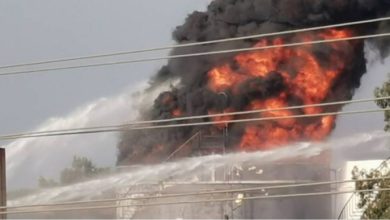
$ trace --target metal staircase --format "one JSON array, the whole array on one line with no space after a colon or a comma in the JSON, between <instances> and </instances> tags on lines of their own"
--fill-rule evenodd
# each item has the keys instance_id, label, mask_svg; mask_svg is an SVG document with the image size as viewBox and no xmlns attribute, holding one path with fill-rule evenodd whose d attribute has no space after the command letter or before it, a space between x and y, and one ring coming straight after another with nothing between
<instances>
[{"instance_id":1,"label":"metal staircase","mask_svg":"<svg viewBox=\"0 0 390 220\"><path fill-rule=\"evenodd\" d=\"M170 154L165 161L165 162L188 156L200 156L216 154L225 154L226 150L226 147L228 143L228 129L226 128L219 132L215 132L211 133L207 131L199 131L192 136L175 150L175 151Z\"/></svg>"}]
</instances>

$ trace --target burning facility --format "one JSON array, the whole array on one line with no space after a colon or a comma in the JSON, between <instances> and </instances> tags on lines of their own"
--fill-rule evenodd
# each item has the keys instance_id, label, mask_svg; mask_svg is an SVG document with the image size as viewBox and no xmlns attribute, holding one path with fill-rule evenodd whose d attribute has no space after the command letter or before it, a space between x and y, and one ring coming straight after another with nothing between
<instances>
[{"instance_id":1,"label":"burning facility","mask_svg":"<svg viewBox=\"0 0 390 220\"><path fill-rule=\"evenodd\" d=\"M118 147L118 165L127 165L161 163L168 158L172 159L213 153L217 154L241 151L264 151L300 141L321 141L328 137L336 125L336 115L327 115L312 117L299 117L340 111L343 105L321 106L312 106L320 103L350 100L355 90L359 88L362 75L366 73L365 47L376 48L384 58L388 52L388 38L371 39L355 38L360 36L381 33L389 29L389 22L376 22L257 38L244 38L249 35L270 33L357 21L387 16L390 8L390 1L383 0L213 0L205 12L195 12L189 15L183 25L177 27L173 34L174 40L179 44L243 37L239 40L217 42L195 46L174 48L170 55L193 54L240 49L240 52L214 53L170 60L150 81L150 90L162 83L178 79L178 84L157 96L151 109L143 109L142 120L155 120L256 110L265 110L251 114L228 115L217 117L191 119L164 123L170 124L214 122L200 126L188 126L123 132ZM232 204L206 205L180 205L135 212L135 216L141 218L159 217L164 218L218 218L222 216L241 218L330 218L330 202L328 197L316 198L298 198L244 201L235 214L222 208ZM231 167L213 173L209 179L199 180L198 184L191 185L191 189L217 189L221 186L241 187L250 184L265 186L280 183L330 180L329 162L331 153L327 152L315 160L283 161L261 167L264 173L260 176L252 173L260 172L255 164L244 166L239 179L233 180ZM278 120L261 120L243 123L223 123L227 121L256 118L273 118ZM183 190L186 186L177 184L157 191L163 193ZM217 214L200 216L204 209L213 209L206 212ZM305 104L305 108L288 108ZM248 196L256 196L265 192L257 192ZM304 191L298 190L290 193L300 193ZM200 138L191 138L200 133ZM180 148L185 142L187 147ZM235 210L234 203L230 210ZM270 111L266 109L283 109Z\"/></svg>"}]
</instances>

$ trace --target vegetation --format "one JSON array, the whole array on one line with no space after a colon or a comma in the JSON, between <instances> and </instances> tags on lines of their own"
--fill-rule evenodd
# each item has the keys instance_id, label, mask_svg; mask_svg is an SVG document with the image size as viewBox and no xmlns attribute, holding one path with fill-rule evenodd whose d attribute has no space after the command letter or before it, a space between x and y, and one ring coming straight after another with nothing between
<instances>
[{"instance_id":1,"label":"vegetation","mask_svg":"<svg viewBox=\"0 0 390 220\"><path fill-rule=\"evenodd\" d=\"M364 211L361 217L363 219L390 219L390 191L372 191L368 192L359 192L360 201L358 206L364 210ZM356 167L354 168L353 173L353 178L357 180L362 179L367 179L380 178L384 177L389 178L390 176L390 171L388 168L388 161L385 161L379 169L373 170L367 172L364 170L360 170ZM377 179L379 180L361 181L356 181L356 190L362 190L383 189L390 188L390 179ZM382 87L376 88L374 93L377 98L390 96L390 80L384 83ZM375 102L380 108L385 109L390 108L390 99L386 99ZM384 130L390 132L390 111L385 111L384 113L386 125L385 124Z\"/></svg>"},{"instance_id":2,"label":"vegetation","mask_svg":"<svg viewBox=\"0 0 390 220\"><path fill-rule=\"evenodd\" d=\"M363 219L390 219L390 191L372 191L368 192L359 192L360 201L358 205L360 208L365 209L361 217ZM364 170L359 171L357 167L354 168L353 175L354 179L375 179L385 177L390 177L390 172L387 168L387 164L384 164L384 169L371 170L369 173ZM379 180L359 181L356 182L356 190L362 190L383 189L390 188L390 179L377 179Z\"/></svg>"},{"instance_id":3,"label":"vegetation","mask_svg":"<svg viewBox=\"0 0 390 220\"><path fill-rule=\"evenodd\" d=\"M44 188L70 184L87 180L98 176L104 174L109 173L110 169L108 168L99 168L94 165L87 157L82 157L74 156L71 167L70 168L66 168L60 172L60 178L59 182L49 178L40 177L38 181L39 187Z\"/></svg>"},{"instance_id":4,"label":"vegetation","mask_svg":"<svg viewBox=\"0 0 390 220\"><path fill-rule=\"evenodd\" d=\"M389 97L390 95L390 80L388 81L386 81L381 88L376 88L375 91L375 96L378 98L385 97ZM385 100L380 100L375 103L379 106L379 107L384 109L389 108L390 108L390 99L383 99ZM390 111L385 111L384 115L386 124L384 130L386 131L390 131Z\"/></svg>"},{"instance_id":5,"label":"vegetation","mask_svg":"<svg viewBox=\"0 0 390 220\"><path fill-rule=\"evenodd\" d=\"M11 190L7 191L7 200L12 200L29 195L34 193L35 191L36 193L36 189L28 188L22 188L24 189Z\"/></svg>"}]
</instances>

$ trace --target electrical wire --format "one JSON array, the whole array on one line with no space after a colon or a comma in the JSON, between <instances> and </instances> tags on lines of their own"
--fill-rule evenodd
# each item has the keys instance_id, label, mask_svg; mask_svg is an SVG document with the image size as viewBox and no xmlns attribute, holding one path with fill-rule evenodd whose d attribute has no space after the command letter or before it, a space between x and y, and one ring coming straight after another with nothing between
<instances>
[{"instance_id":1,"label":"electrical wire","mask_svg":"<svg viewBox=\"0 0 390 220\"><path fill-rule=\"evenodd\" d=\"M170 198L177 197L198 196L211 195L229 193L236 193L267 190L280 189L296 188L301 187L309 187L325 185L329 185L346 183L368 181L372 181L390 179L390 177L383 177L381 178L372 178L353 180L328 181L322 182L316 182L295 184L281 185L271 186L255 187L236 189L231 189L199 191L189 193L171 194L167 194L156 196L147 196L131 198L130 197L109 199L82 201L69 202L46 204L27 205L11 206L0 206L0 210L3 209L16 209L25 208L48 207L56 206L77 205L93 203L98 203L117 202L129 200L142 200L153 199Z\"/></svg>"},{"instance_id":2,"label":"electrical wire","mask_svg":"<svg viewBox=\"0 0 390 220\"><path fill-rule=\"evenodd\" d=\"M89 130L108 129L117 129L129 127L137 125L162 123L175 122L187 120L200 119L210 118L217 117L231 116L251 114L267 112L273 111L292 110L306 108L319 107L350 104L359 103L384 100L390 99L390 95L386 97L353 100L345 101L329 102L316 104L302 105L277 108L264 109L245 111L234 112L205 115L193 116L175 118L158 120L136 121L120 125L113 125L101 126L78 128L66 129L52 130L33 132L29 132L10 134L0 136L0 140L8 138L23 136L28 136L46 134L52 133L69 132L80 132Z\"/></svg>"},{"instance_id":3,"label":"electrical wire","mask_svg":"<svg viewBox=\"0 0 390 220\"><path fill-rule=\"evenodd\" d=\"M205 42L201 42L164 47L115 53L63 59L54 60L5 66L1 66L0 69L6 68L44 64L66 61L78 60L121 55L159 50L171 49L174 48L201 45L247 39L278 35L291 33L295 33L313 30L318 30L327 28L336 27L381 21L390 19L390 17L356 22L352 22L341 24L333 25L288 31L266 34L254 35L237 38L224 39ZM245 48L233 50L228 50L200 53L177 55L163 57L125 61L87 65L43 69L37 70L24 71L4 73L0 73L0 75L12 75L26 73L31 73L44 71L79 68L97 66L101 66L142 62L153 61L165 59L173 59L216 54L237 52L275 48L282 47L288 47L306 45L307 42L303 43L294 43L282 45L253 48ZM281 198L301 196L308 196L325 195L347 193L351 193L375 191L389 191L390 189L386 188L387 189L364 190L324 192L311 193L291 194L264 196L245 197L241 200L273 198ZM191 203L214 202L233 201L237 198L226 198L222 199L177 202L167 203L156 203L133 205L136 206L172 205L177 204ZM315 41L308 43L315 44L351 40L363 39L390 36L390 33L385 33L383 34L369 35L347 38L331 40ZM250 121L236 120L229 121L213 122L210 124L248 122ZM352 114L374 112L374 110L366 110L368 111L338 112L336 114L347 113ZM101 206L99 207L81 207L77 210L106 208L109 206ZM314 117L326 115L334 113L320 113L322 114L304 115L301 116L309 116ZM275 118L277 119L294 118L296 117L276 117L272 118L259 118L261 119L270 120ZM67 211L64 209L51 210L46 210L45 212L61 211ZM17 214L14 212L1 212L0 214ZM187 125L183 124L180 126L190 126L195 125L195 123ZM140 129L153 128L156 126L150 126ZM39 212L44 212L43 210L33 210ZM24 213L33 213L30 211L24 211ZM390 110L388 108L380 111ZM121 207L122 206L116 206L112 208ZM356 180L360 182L365 180ZM268 187L262 187L263 190ZM253 121L260 121L258 119ZM8 209L13 207L7 207ZM129 205L124 206L128 207Z\"/></svg>"},{"instance_id":4,"label":"electrical wire","mask_svg":"<svg viewBox=\"0 0 390 220\"><path fill-rule=\"evenodd\" d=\"M74 135L102 133L113 132L127 131L136 130L148 130L153 129L172 128L189 127L209 125L224 124L244 123L249 122L258 122L272 120L296 119L303 118L309 118L327 116L346 115L359 114L370 113L390 111L390 108L383 109L370 109L355 111L345 111L311 114L295 115L258 118L228 120L214 121L191 123L160 125L125 127L97 129L94 129L82 131L77 131L52 133L32 135L26 135L4 136L0 136L0 140L11 140L29 138L47 137L56 136Z\"/></svg>"},{"instance_id":5,"label":"electrical wire","mask_svg":"<svg viewBox=\"0 0 390 220\"><path fill-rule=\"evenodd\" d=\"M117 208L128 207L145 207L152 206L171 205L194 204L199 203L222 202L234 201L238 199L234 197L234 198L207 199L201 200L182 201L172 202L149 203L135 204L122 204L124 205L118 204L116 205L98 206L76 207L52 209L34 210L7 211L0 212L0 214L20 214L33 213L54 212L73 211L82 210L105 209ZM303 197L318 196L340 194L356 193L373 192L386 191L390 191L390 188L384 188L380 189L357 190L343 191L330 191L310 193L283 194L278 195L256 196L246 197L240 198L241 201L250 200L271 199L284 198Z\"/></svg>"},{"instance_id":6,"label":"electrical wire","mask_svg":"<svg viewBox=\"0 0 390 220\"><path fill-rule=\"evenodd\" d=\"M90 64L61 67L46 68L31 70L26 70L10 72L6 72L0 73L0 76L4 76L24 74L29 74L33 73L50 71L63 70L76 69L83 68L96 67L116 65L147 62L163 60L172 59L179 59L183 58L196 57L210 55L225 54L229 53L244 52L260 50L271 49L276 48L291 47L329 43L344 41L348 41L366 39L370 39L377 38L386 37L390 36L390 33L382 33L378 34L364 35L359 36L349 37L334 39L320 40L314 41L300 42L275 45L255 47L234 49L194 53L167 56L148 58L117 61L101 63Z\"/></svg>"},{"instance_id":7,"label":"electrical wire","mask_svg":"<svg viewBox=\"0 0 390 220\"><path fill-rule=\"evenodd\" d=\"M334 28L363 24L372 23L390 20L390 17L383 17L381 18L371 19L359 21L349 22L337 24L305 28L285 31L262 34L250 35L241 37L229 38L207 41L190 43L174 45L164 46L153 48L142 49L140 50L127 51L112 53L93 55L68 58L57 59L42 61L26 63L8 65L4 66L0 66L0 69L20 67L47 64L62 62L74 61L90 59L109 57L116 56L133 54L171 49L189 47L198 46L202 46L210 44L223 43L242 40L246 40L250 39L267 37L284 35L312 31Z\"/></svg>"}]
</instances>

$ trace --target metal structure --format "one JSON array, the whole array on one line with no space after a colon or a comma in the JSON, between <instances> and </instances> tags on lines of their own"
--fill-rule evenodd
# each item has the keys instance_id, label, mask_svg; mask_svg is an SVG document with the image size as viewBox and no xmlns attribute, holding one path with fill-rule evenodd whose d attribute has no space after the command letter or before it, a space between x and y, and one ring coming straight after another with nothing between
<instances>
[{"instance_id":1,"label":"metal structure","mask_svg":"<svg viewBox=\"0 0 390 220\"><path fill-rule=\"evenodd\" d=\"M265 196L273 194L287 194L329 191L330 185L301 188L293 188L227 193L204 195L198 195L176 198L164 198L154 199L153 202L162 203L178 202L180 204L148 207L138 209L132 206L142 201L132 200L118 201L117 205L128 206L117 210L117 218L179 218L186 219L211 218L222 219L247 218L330 218L331 208L331 196L326 196L311 198L279 198L263 200L244 200L248 197ZM145 196L161 195L191 191L210 191L222 189L237 189L244 188L249 183L254 186L267 188L276 184L287 184L293 182L305 183L330 180L329 161L330 156L329 152L325 152L315 158L308 159L300 158L276 162L271 164L265 164L259 161L214 167L205 167L201 173L193 174L192 180L186 181L174 179L168 179L159 185L151 184L152 185L132 186L118 190L119 197L128 197L133 198ZM215 154L224 154L229 146L229 137L228 126L223 128L210 131L200 131L194 134L173 152L165 161L173 161L179 158ZM235 201L213 202L190 204L183 202L199 199L199 197L204 199L217 200L228 197L237 198Z\"/></svg>"},{"instance_id":2,"label":"metal structure","mask_svg":"<svg viewBox=\"0 0 390 220\"><path fill-rule=\"evenodd\" d=\"M199 156L215 154L225 154L228 143L228 128L226 127L220 132L215 132L211 134L210 132L200 131L196 133L181 145L164 160L164 162L172 161L179 158L191 156Z\"/></svg>"}]
</instances>

